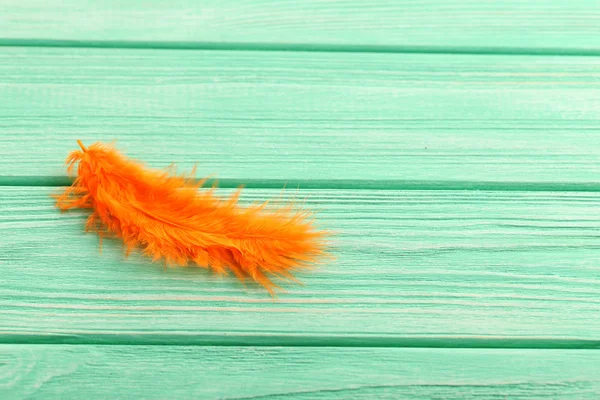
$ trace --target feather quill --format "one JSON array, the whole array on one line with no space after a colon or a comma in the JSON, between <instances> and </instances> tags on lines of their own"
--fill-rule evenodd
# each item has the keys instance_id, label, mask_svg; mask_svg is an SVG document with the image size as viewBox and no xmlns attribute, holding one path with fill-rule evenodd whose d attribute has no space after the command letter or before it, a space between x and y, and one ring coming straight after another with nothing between
<instances>
[{"instance_id":1,"label":"feather quill","mask_svg":"<svg viewBox=\"0 0 600 400\"><path fill-rule=\"evenodd\" d=\"M127 255L136 248L141 248L144 253L155 261L162 260L168 265L186 266L190 264L212 269L218 275L233 272L242 282L249 278L263 286L273 295L276 287L273 277L295 280L292 272L318 262L320 258L327 255L327 232L315 228L308 212L295 210L293 205L272 209L267 207L267 202L242 208L237 204L241 189L228 199L215 196L214 189L201 189L206 180L197 183L194 179L145 168L141 163L126 158L112 147L101 143L95 143L86 148L79 140L80 150L71 152L66 161L70 174L77 166L77 176L72 185L56 197L56 206L61 210L83 208L93 210L86 223L86 231L94 231L103 236L117 237L123 240Z\"/></svg>"}]
</instances>

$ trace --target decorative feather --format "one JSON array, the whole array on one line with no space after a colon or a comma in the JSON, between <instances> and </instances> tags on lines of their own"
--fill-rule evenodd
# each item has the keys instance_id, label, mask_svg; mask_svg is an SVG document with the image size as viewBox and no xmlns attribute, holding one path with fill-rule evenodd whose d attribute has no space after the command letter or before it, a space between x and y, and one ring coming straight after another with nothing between
<instances>
[{"instance_id":1,"label":"decorative feather","mask_svg":"<svg viewBox=\"0 0 600 400\"><path fill-rule=\"evenodd\" d=\"M140 248L155 261L162 260L169 265L187 266L191 263L223 275L231 271L242 281L249 278L262 285L273 295L276 286L271 277L277 277L295 280L292 273L295 269L307 267L326 255L326 238L329 233L315 229L307 211L294 211L293 205L273 209L267 208L267 202L243 208L237 204L241 189L229 198L223 200L214 194L215 189L200 189L206 180L198 183L191 177L176 176L167 172L145 169L142 164L127 159L111 147L100 143L93 144L87 148L78 140L81 150L71 152L66 161L70 174L77 164L77 176L73 185L56 197L58 209L84 208L93 210L86 224L86 231L96 231L101 237L108 236L122 238L128 256L134 248Z\"/></svg>"}]
</instances>

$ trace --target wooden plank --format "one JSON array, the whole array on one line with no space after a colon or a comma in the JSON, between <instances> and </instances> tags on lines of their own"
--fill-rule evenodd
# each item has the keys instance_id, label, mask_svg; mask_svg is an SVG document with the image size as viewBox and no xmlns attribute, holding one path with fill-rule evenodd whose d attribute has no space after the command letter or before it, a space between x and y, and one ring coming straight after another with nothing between
<instances>
[{"instance_id":1,"label":"wooden plank","mask_svg":"<svg viewBox=\"0 0 600 400\"><path fill-rule=\"evenodd\" d=\"M362 338L375 344L382 338L396 344L412 338L443 338L561 340L595 340L598 347L600 336L600 270L596 261L600 256L600 193L576 193L444 191L298 191L298 198L308 198L307 205L317 211L321 226L339 231L335 252L337 260L315 271L298 275L306 286L284 285L288 291L274 301L262 289L252 286L245 288L232 278L216 278L201 269L164 269L161 264L152 265L137 256L124 261L118 243L106 242L101 256L96 235L83 233L84 214L76 213L59 214L48 196L58 188L0 188L0 193L0 262L3 268L0 289L0 341L10 341L27 334L37 341L129 342L208 343L280 343L315 343L325 337L339 338L337 343ZM246 190L245 201L265 200L281 193L274 190ZM559 347L580 345L561 342Z\"/></svg>"},{"instance_id":2,"label":"wooden plank","mask_svg":"<svg viewBox=\"0 0 600 400\"><path fill-rule=\"evenodd\" d=\"M491 48L600 50L600 4L594 0L534 0L526 2L518 0L506 0L491 2L456 0L427 0L416 2L409 0L346 1L328 0L306 0L301 2L273 0L240 0L236 1L206 0L200 2L193 0L156 1L141 3L131 0L4 0L1 7L0 17L1 35L3 39L59 39L86 41L137 41L158 42L229 43L241 46L248 43L356 45L439 48Z\"/></svg>"},{"instance_id":3,"label":"wooden plank","mask_svg":"<svg viewBox=\"0 0 600 400\"><path fill-rule=\"evenodd\" d=\"M4 48L0 66L3 82L0 91L0 176L33 177L64 176L63 160L79 138L86 142L115 140L126 153L159 168L174 163L186 170L198 162L200 175L216 174L220 179L301 181L324 180L416 182L456 181L600 183L600 135L592 134L600 128L600 78L595 57L555 57L440 55L313 54L282 52L249 52Z\"/></svg>"},{"instance_id":4,"label":"wooden plank","mask_svg":"<svg viewBox=\"0 0 600 400\"><path fill-rule=\"evenodd\" d=\"M600 394L600 379L596 369L600 363L600 352L585 351L529 350L376 349L299 348L148 346L63 346L0 345L0 395L5 399L30 398L87 398L173 398L234 399L248 398L291 399L361 399L368 398L391 399L455 398L466 399L494 398L529 399L596 399Z\"/></svg>"}]
</instances>

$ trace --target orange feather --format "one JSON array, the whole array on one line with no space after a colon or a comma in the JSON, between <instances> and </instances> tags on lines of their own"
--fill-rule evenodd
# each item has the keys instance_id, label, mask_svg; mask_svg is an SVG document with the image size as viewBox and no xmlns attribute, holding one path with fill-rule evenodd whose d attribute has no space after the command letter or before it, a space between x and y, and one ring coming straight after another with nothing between
<instances>
[{"instance_id":1,"label":"orange feather","mask_svg":"<svg viewBox=\"0 0 600 400\"><path fill-rule=\"evenodd\" d=\"M127 159L113 148L100 143L93 144L87 148L78 140L81 150L71 152L66 161L70 173L77 163L77 177L72 186L56 197L58 209L84 208L93 209L85 228L96 232L101 236L116 236L123 240L128 255L134 248L143 248L143 253L155 260L164 260L165 264L184 266L193 263L221 274L231 271L242 281L249 278L262 285L273 295L276 286L271 277L293 279L292 270L307 267L326 255L326 238L329 233L315 229L306 211L294 211L292 205L277 209L267 209L267 203L242 208L237 205L241 190L226 200L215 196L214 189L200 189L205 180L197 183L191 178L170 175L166 172L145 169L142 164Z\"/></svg>"}]
</instances>

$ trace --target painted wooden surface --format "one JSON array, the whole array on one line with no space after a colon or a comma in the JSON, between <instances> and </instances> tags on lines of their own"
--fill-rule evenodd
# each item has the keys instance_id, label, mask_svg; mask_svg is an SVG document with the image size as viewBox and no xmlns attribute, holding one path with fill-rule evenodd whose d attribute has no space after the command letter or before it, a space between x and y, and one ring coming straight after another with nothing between
<instances>
[{"instance_id":1,"label":"painted wooden surface","mask_svg":"<svg viewBox=\"0 0 600 400\"><path fill-rule=\"evenodd\" d=\"M481 2L467 0L289 1L148 1L0 0L0 398L323 398L599 398L600 218L600 113L600 2L587 0ZM335 262L299 276L306 286L290 285L275 301L257 286L244 287L232 278L217 278L200 269L165 269L136 256L124 260L118 243L108 241L100 255L96 236L83 234L84 212L58 214L48 195L69 182L61 163L76 141L116 140L121 149L157 168L175 163L185 171L197 163L199 175L218 174L222 187L249 186L243 201L262 200L279 195L283 186L318 212L320 225L337 230Z\"/></svg>"},{"instance_id":2,"label":"painted wooden surface","mask_svg":"<svg viewBox=\"0 0 600 400\"><path fill-rule=\"evenodd\" d=\"M111 398L122 399L137 398L164 399L164 387L170 387L168 398L271 399L399 399L447 398L466 399L497 398L526 399L596 399L600 394L600 378L596 370L600 362L600 352L544 350L396 349L366 349L300 348L286 347L260 348L161 346L0 346L0 396L4 399L80 398L83 389L86 399L106 399L106 387L111 387ZM131 382L145 382L138 386Z\"/></svg>"},{"instance_id":3,"label":"painted wooden surface","mask_svg":"<svg viewBox=\"0 0 600 400\"><path fill-rule=\"evenodd\" d=\"M219 48L252 48L251 44L274 44L294 49L294 44L309 44L301 48L337 49L335 44L361 50L387 45L393 50L435 51L440 49L482 51L514 50L532 52L544 51L559 54L571 51L582 52L593 50L594 55L600 53L600 4L595 0L514 0L492 1L462 0L428 0L415 2L411 0L353 0L349 1L323 0L238 0L234 1L204 0L145 1L119 0L3 0L0 4L0 40L5 43L32 43L14 39L27 39L87 41L97 41L96 45L118 46L131 41L147 42L147 47L167 42L167 47L191 43L201 47L209 45Z\"/></svg>"},{"instance_id":4,"label":"painted wooden surface","mask_svg":"<svg viewBox=\"0 0 600 400\"><path fill-rule=\"evenodd\" d=\"M370 54L273 52L4 48L0 64L3 80L0 107L0 175L17 185L21 176L48 185L51 177L64 176L63 160L79 138L87 142L117 140L122 150L159 168L174 163L187 170L198 162L200 175L218 174L218 178L260 186L276 180L273 187L301 184L316 187L361 187L361 180L375 188L404 188L415 182L434 188L449 183L466 186L465 182L486 182L521 185L526 182L583 184L592 183L599 190L600 108L600 65L594 57L483 56L476 55Z\"/></svg>"},{"instance_id":5,"label":"painted wooden surface","mask_svg":"<svg viewBox=\"0 0 600 400\"><path fill-rule=\"evenodd\" d=\"M372 345L424 343L413 340L439 338L451 344L465 338L480 343L488 337L492 346L502 346L503 341L527 339L530 346L552 347L550 340L557 339L556 347L573 346L600 347L600 270L596 262L600 255L600 193L578 193L447 191L358 191L324 190L290 192L318 213L320 225L338 232L335 253L339 259L317 270L299 275L306 286L288 286L275 302L261 288L239 285L235 280L213 277L198 268L165 270L161 264L151 265L139 256L124 261L119 245L107 243L100 256L96 235L82 235L84 213L57 214L49 195L60 188L1 188L0 192L0 259L4 268L0 293L0 341L10 342L20 335L32 335L34 341L113 341L142 343L146 340L179 343L246 343L278 344L284 341L304 343L329 337L335 342L365 340ZM280 190L246 190L245 202L278 197Z\"/></svg>"}]
</instances>

